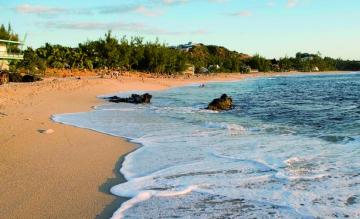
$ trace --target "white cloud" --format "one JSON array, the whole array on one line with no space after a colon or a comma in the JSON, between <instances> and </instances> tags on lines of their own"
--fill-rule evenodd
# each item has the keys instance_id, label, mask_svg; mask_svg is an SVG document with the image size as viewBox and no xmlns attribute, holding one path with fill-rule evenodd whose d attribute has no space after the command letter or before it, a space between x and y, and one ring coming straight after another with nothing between
<instances>
[{"instance_id":1,"label":"white cloud","mask_svg":"<svg viewBox=\"0 0 360 219\"><path fill-rule=\"evenodd\" d=\"M267 6L270 7L274 7L276 3L275 2L274 0L271 0L267 2Z\"/></svg>"},{"instance_id":2,"label":"white cloud","mask_svg":"<svg viewBox=\"0 0 360 219\"><path fill-rule=\"evenodd\" d=\"M170 5L179 4L186 3L189 1L187 0L161 0L162 3L166 5Z\"/></svg>"},{"instance_id":3,"label":"white cloud","mask_svg":"<svg viewBox=\"0 0 360 219\"><path fill-rule=\"evenodd\" d=\"M228 15L232 16L247 17L252 16L252 12L250 11L238 11L240 12L228 13Z\"/></svg>"},{"instance_id":4,"label":"white cloud","mask_svg":"<svg viewBox=\"0 0 360 219\"><path fill-rule=\"evenodd\" d=\"M55 14L60 13L65 11L65 9L56 7L52 7L36 5L24 4L22 4L17 6L16 5L15 9L18 13L31 14Z\"/></svg>"},{"instance_id":5,"label":"white cloud","mask_svg":"<svg viewBox=\"0 0 360 219\"><path fill-rule=\"evenodd\" d=\"M201 29L196 30L192 31L175 31L154 27L146 25L142 23L137 23L115 22L47 22L43 25L48 28L58 29L81 30L91 31L94 30L108 30L121 31L132 32L136 34L140 34L163 35L183 35L190 34L203 35L208 33L207 30Z\"/></svg>"},{"instance_id":6,"label":"white cloud","mask_svg":"<svg viewBox=\"0 0 360 219\"><path fill-rule=\"evenodd\" d=\"M134 13L141 14L145 16L158 16L162 14L162 11L158 10L142 5L137 5L133 4L131 5L105 6L85 8L77 8L73 9L67 8L52 7L40 5L21 4L15 7L14 9L17 13L28 14L34 14L42 16L47 15L51 15L52 18L56 15L67 15L72 14L76 15L83 14L109 14Z\"/></svg>"},{"instance_id":7,"label":"white cloud","mask_svg":"<svg viewBox=\"0 0 360 219\"><path fill-rule=\"evenodd\" d=\"M209 2L216 3L223 3L228 1L226 0L208 0Z\"/></svg>"},{"instance_id":8,"label":"white cloud","mask_svg":"<svg viewBox=\"0 0 360 219\"><path fill-rule=\"evenodd\" d=\"M286 7L291 8L296 7L298 5L299 1L297 0L287 0Z\"/></svg>"},{"instance_id":9,"label":"white cloud","mask_svg":"<svg viewBox=\"0 0 360 219\"><path fill-rule=\"evenodd\" d=\"M152 17L154 16L158 16L162 14L162 12L158 10L153 10L146 7L142 5L138 6L134 11L137 13L142 14L146 16Z\"/></svg>"}]
</instances>

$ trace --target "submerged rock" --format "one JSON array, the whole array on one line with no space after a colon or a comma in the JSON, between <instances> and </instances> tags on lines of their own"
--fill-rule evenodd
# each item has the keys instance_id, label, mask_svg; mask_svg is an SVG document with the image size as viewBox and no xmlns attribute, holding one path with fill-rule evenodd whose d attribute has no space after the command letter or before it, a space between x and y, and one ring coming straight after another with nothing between
<instances>
[{"instance_id":1,"label":"submerged rock","mask_svg":"<svg viewBox=\"0 0 360 219\"><path fill-rule=\"evenodd\" d=\"M146 93L142 95L134 94L131 95L131 96L127 98L123 98L121 97L115 96L108 98L107 98L110 102L119 103L124 103L141 104L146 104L150 103L152 97L153 96L148 93Z\"/></svg>"},{"instance_id":2,"label":"submerged rock","mask_svg":"<svg viewBox=\"0 0 360 219\"><path fill-rule=\"evenodd\" d=\"M229 110L232 109L233 105L233 103L232 98L228 96L225 94L224 94L219 98L217 98L212 101L208 106L206 109L210 110L219 111Z\"/></svg>"}]
</instances>

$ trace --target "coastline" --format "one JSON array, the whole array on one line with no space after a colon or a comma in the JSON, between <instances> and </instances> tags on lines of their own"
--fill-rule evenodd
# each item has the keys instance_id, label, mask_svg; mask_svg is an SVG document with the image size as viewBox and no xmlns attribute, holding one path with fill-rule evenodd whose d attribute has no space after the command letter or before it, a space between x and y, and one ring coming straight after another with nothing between
<instances>
[{"instance_id":1,"label":"coastline","mask_svg":"<svg viewBox=\"0 0 360 219\"><path fill-rule=\"evenodd\" d=\"M110 136L92 131L73 127L52 122L49 118L54 114L87 111L93 106L103 102L95 97L102 94L135 90L159 90L187 85L193 83L203 83L221 81L234 81L247 78L282 75L303 74L298 72L282 73L274 73L238 74L222 74L209 76L189 78L163 78L121 77L117 80L93 78L75 79L46 79L45 81L32 84L13 84L0 87L0 129L3 133L0 140L1 145L0 164L0 181L3 186L0 192L0 197L2 208L0 214L12 218L26 217L47 218L51 217L90 218L105 218L114 212L113 207L118 208L124 199L107 194L111 185L121 183L121 177L119 171L122 161L127 154L136 149L135 145L117 137ZM55 130L53 134L40 134L37 130L49 128ZM91 177L92 173L97 176ZM100 143L104 147L99 147Z\"/></svg>"}]
</instances>

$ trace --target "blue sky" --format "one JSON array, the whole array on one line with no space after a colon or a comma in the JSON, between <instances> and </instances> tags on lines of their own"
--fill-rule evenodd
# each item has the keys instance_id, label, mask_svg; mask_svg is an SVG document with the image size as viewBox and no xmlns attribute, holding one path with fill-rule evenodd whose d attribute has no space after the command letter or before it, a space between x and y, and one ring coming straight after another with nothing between
<instances>
[{"instance_id":1,"label":"blue sky","mask_svg":"<svg viewBox=\"0 0 360 219\"><path fill-rule=\"evenodd\" d=\"M222 45L230 49L249 54L254 54L258 53L269 58L286 56L293 56L297 51L310 52L320 52L325 55L337 58L356 59L360 60L360 0L354 0L131 0L109 0L105 1L95 0L38 0L34 1L12 0L0 0L0 23L6 24L10 22L15 30L22 37L27 34L26 44L36 48L47 42L75 46L79 43L102 37L107 30L111 29L118 38L124 35L129 36L141 36L148 40L153 40L158 37L160 41L172 45L189 42Z\"/></svg>"}]
</instances>

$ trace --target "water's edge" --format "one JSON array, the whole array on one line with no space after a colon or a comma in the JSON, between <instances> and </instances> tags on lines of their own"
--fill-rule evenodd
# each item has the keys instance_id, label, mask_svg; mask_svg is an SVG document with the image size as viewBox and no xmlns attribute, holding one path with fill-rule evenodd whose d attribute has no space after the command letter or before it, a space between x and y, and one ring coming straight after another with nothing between
<instances>
[{"instance_id":1,"label":"water's edge","mask_svg":"<svg viewBox=\"0 0 360 219\"><path fill-rule=\"evenodd\" d=\"M116 211L121 208L121 205L133 198L115 195L110 192L110 189L114 186L127 182L128 182L123 173L120 171L127 156L140 149L143 145L139 143L133 142L132 139L128 138L124 136L119 136L84 127L77 126L58 121L55 118L55 114L51 116L50 120L56 123L69 126L83 129L96 132L113 137L119 138L125 141L133 146L133 150L132 150L127 153L120 156L114 167L113 172L117 178L108 178L108 180L99 186L99 191L111 196L115 197L115 200L106 206L105 205L103 211L99 213L96 217L96 219L106 219L111 218ZM110 94L102 94L97 96L98 99L103 101L100 104L90 107L89 111L90 111L99 106L105 105L107 102L101 98L115 94L113 93ZM190 82L186 84L181 86L176 86L161 90L155 90L155 92L165 91L170 89L177 88L181 88L194 85L199 84L199 83ZM214 81L208 81L205 83L215 83L234 82L241 81L247 79L232 79L234 80ZM124 91L115 93L118 95L125 95L136 91ZM266 75L258 77L260 78L273 77L270 75ZM140 92L151 92L146 90ZM67 114L74 114L72 113L64 113Z\"/></svg>"},{"instance_id":2,"label":"water's edge","mask_svg":"<svg viewBox=\"0 0 360 219\"><path fill-rule=\"evenodd\" d=\"M54 114L50 119L54 122L60 124L77 128L79 128L103 134L108 136L120 138L122 140L132 145L132 150L120 156L115 165L112 171L114 172L115 178L108 178L107 181L100 185L99 184L98 190L101 192L114 197L116 199L104 207L104 208L96 217L96 219L107 219L111 218L116 210L118 210L121 205L132 198L126 197L118 196L111 193L110 190L113 186L127 182L125 176L121 173L120 169L123 167L123 163L127 156L142 147L142 145L138 143L132 142L131 139L125 137L121 137L104 132L101 132L97 130L86 128L64 123L59 121L54 120ZM103 103L96 106L104 105L106 102ZM101 99L100 97L97 98ZM93 107L90 108L93 109Z\"/></svg>"},{"instance_id":3,"label":"water's edge","mask_svg":"<svg viewBox=\"0 0 360 219\"><path fill-rule=\"evenodd\" d=\"M126 154L121 155L114 167L113 171L116 177L116 178L109 179L101 185L99 187L99 191L115 197L114 201L108 205L104 207L103 211L95 217L100 219L104 218L108 218L112 217L115 212L127 201L132 198L127 197L123 197L115 195L110 192L110 188L116 185L121 184L127 182L126 178L120 171L127 156L131 154L142 147L144 145L131 141L133 140L123 136L112 135L105 132L101 132L97 130L87 128L73 125L57 121L52 115L51 120L54 122L74 127L81 128L93 131L104 134L110 136L117 137L131 144L134 148ZM208 81L205 83L215 83L232 82L241 81L245 79L236 79L229 81L230 80L218 81ZM287 76L308 75L312 75L312 73L301 73L296 74L288 75L283 75L279 74L279 76ZM190 82L182 86L177 86L177 88L187 87L198 83ZM263 78L274 77L271 75L265 75L255 78ZM124 92L120 92L117 94L128 94L132 91L125 91ZM154 91L159 92L168 90L174 87L170 87L160 91ZM107 103L103 102L96 106L101 106ZM333 72L332 74L340 74L343 72ZM313 73L314 74L322 74L322 73ZM330 73L323 73L328 75ZM99 95L97 98L101 99ZM140 92L146 92L145 90ZM105 94L101 96L106 96ZM248 78L251 79L251 77Z\"/></svg>"}]
</instances>

